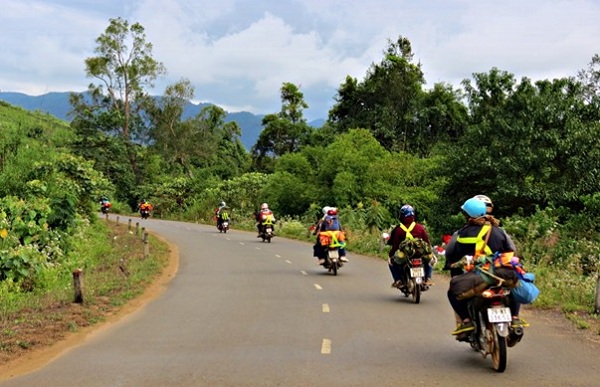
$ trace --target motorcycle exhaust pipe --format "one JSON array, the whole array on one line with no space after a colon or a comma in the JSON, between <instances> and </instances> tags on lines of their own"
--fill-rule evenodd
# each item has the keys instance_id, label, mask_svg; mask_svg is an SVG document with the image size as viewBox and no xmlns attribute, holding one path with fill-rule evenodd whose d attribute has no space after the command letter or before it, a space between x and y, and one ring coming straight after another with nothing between
<instances>
[{"instance_id":1,"label":"motorcycle exhaust pipe","mask_svg":"<svg viewBox=\"0 0 600 387\"><path fill-rule=\"evenodd\" d=\"M524 331L522 327L517 327L513 329L513 331L514 335L518 336L522 336L524 332Z\"/></svg>"}]
</instances>

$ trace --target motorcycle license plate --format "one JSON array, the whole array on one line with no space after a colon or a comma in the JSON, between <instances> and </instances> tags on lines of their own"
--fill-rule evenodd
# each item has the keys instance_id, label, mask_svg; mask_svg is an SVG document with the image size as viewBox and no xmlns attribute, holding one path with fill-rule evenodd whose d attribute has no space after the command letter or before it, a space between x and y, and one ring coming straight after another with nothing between
<instances>
[{"instance_id":1,"label":"motorcycle license plate","mask_svg":"<svg viewBox=\"0 0 600 387\"><path fill-rule=\"evenodd\" d=\"M410 268L410 273L412 278L419 277L423 277L424 275L424 268L422 267L416 267L414 268Z\"/></svg>"},{"instance_id":2,"label":"motorcycle license plate","mask_svg":"<svg viewBox=\"0 0 600 387\"><path fill-rule=\"evenodd\" d=\"M330 259L335 259L339 258L339 255L338 250L329 250L328 254Z\"/></svg>"},{"instance_id":3,"label":"motorcycle license plate","mask_svg":"<svg viewBox=\"0 0 600 387\"><path fill-rule=\"evenodd\" d=\"M228 222L223 222L223 226L222 224L223 227L228 227Z\"/></svg>"},{"instance_id":4,"label":"motorcycle license plate","mask_svg":"<svg viewBox=\"0 0 600 387\"><path fill-rule=\"evenodd\" d=\"M505 307L501 308L489 308L487 309L489 322L493 323L500 322L508 322L512 321L512 317L510 309L511 308Z\"/></svg>"}]
</instances>

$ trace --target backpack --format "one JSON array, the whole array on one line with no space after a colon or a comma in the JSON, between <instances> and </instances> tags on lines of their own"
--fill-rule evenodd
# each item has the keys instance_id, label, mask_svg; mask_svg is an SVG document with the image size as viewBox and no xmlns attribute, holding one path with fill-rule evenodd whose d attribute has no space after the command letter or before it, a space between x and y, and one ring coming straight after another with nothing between
<instances>
[{"instance_id":1,"label":"backpack","mask_svg":"<svg viewBox=\"0 0 600 387\"><path fill-rule=\"evenodd\" d=\"M421 258L429 262L433 257L433 251L430 244L421 238L415 238L411 233L416 224L414 221L408 228L402 224L398 226L405 231L406 235L405 239L400 243L399 248L395 256L396 263L404 263L406 260L414 258Z\"/></svg>"},{"instance_id":2,"label":"backpack","mask_svg":"<svg viewBox=\"0 0 600 387\"><path fill-rule=\"evenodd\" d=\"M433 259L433 251L429 243L424 240L420 238L415 238L411 239L407 238L400 243L397 255L401 260L408 259L417 258L421 258L427 261Z\"/></svg>"}]
</instances>

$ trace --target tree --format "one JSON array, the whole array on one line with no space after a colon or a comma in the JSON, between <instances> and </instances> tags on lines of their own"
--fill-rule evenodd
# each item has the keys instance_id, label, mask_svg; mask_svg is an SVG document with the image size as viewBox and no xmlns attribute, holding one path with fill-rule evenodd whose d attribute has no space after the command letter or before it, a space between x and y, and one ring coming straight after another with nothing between
<instances>
[{"instance_id":1,"label":"tree","mask_svg":"<svg viewBox=\"0 0 600 387\"><path fill-rule=\"evenodd\" d=\"M87 76L98 79L102 84L98 85L90 84L89 90L93 96L103 96L108 109L118 113L121 119L120 126L120 134L127 144L131 139L131 129L132 117L142 105L135 103L142 100L146 95L145 87L152 87L155 79L166 71L163 65L152 57L152 44L146 41L144 26L138 23L131 24L122 18L110 19L110 23L105 32L96 39L97 46L94 51L98 56L87 58L85 62Z\"/></svg>"},{"instance_id":2,"label":"tree","mask_svg":"<svg viewBox=\"0 0 600 387\"><path fill-rule=\"evenodd\" d=\"M474 74L474 83L468 80L464 82L471 114L469 127L454 147L448 149L446 162L442 173L448 177L449 183L444 199L450 202L446 207L456 209L466 198L482 193L492 197L498 214L511 214L521 208L528 214L535 211L536 206L543 208L550 205L563 206L576 210L582 209L581 196L597 192L599 183L598 174L600 168L598 140L600 130L598 110L587 104L582 84L570 78L538 81L534 85L527 77L517 82L512 74L494 68L488 73Z\"/></svg>"},{"instance_id":3,"label":"tree","mask_svg":"<svg viewBox=\"0 0 600 387\"><path fill-rule=\"evenodd\" d=\"M298 151L301 147L307 143L311 135L312 130L303 117L303 109L308 107L298 87L291 83L284 83L281 89L282 108L278 114L269 114L264 117L262 123L264 128L252 149L252 154L254 162L255 168L259 170L269 171L273 170L273 160L287 153Z\"/></svg>"}]
</instances>

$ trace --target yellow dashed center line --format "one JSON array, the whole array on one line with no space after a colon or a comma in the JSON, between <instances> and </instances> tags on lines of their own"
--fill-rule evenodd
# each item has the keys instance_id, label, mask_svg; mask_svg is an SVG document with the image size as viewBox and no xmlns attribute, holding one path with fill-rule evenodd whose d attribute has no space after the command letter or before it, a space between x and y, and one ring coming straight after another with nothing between
<instances>
[{"instance_id":1,"label":"yellow dashed center line","mask_svg":"<svg viewBox=\"0 0 600 387\"><path fill-rule=\"evenodd\" d=\"M314 284L314 287L318 290L322 290L322 287L318 284Z\"/></svg>"},{"instance_id":2,"label":"yellow dashed center line","mask_svg":"<svg viewBox=\"0 0 600 387\"><path fill-rule=\"evenodd\" d=\"M328 304L324 304L323 303L322 308L323 313L328 313L330 312L330 308Z\"/></svg>"},{"instance_id":3,"label":"yellow dashed center line","mask_svg":"<svg viewBox=\"0 0 600 387\"><path fill-rule=\"evenodd\" d=\"M330 339L326 339L324 338L322 342L321 350L321 354L330 354L331 352L331 341Z\"/></svg>"},{"instance_id":4,"label":"yellow dashed center line","mask_svg":"<svg viewBox=\"0 0 600 387\"><path fill-rule=\"evenodd\" d=\"M308 273L306 271L302 270L301 273L303 275L308 275Z\"/></svg>"}]
</instances>

